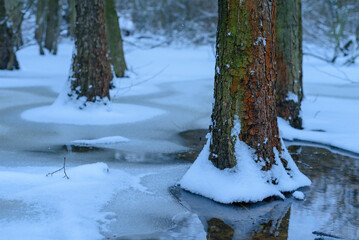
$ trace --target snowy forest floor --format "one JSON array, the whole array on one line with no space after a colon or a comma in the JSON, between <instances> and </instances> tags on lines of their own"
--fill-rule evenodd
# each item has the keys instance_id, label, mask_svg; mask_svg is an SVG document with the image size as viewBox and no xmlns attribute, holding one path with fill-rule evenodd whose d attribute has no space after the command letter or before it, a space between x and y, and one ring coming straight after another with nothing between
<instances>
[{"instance_id":1,"label":"snowy forest floor","mask_svg":"<svg viewBox=\"0 0 359 240\"><path fill-rule=\"evenodd\" d=\"M125 53L129 68L129 78L116 79L116 88L111 91L112 100L111 111L92 107L82 116L77 110L58 101L53 104L65 86L71 64L72 42L60 44L58 55L39 56L37 46L24 47L18 54L21 71L0 71L0 156L0 238L14 239L101 239L105 236L114 239L121 237L139 239L143 236L166 239L206 239L206 234L200 213L182 206L168 191L183 175L191 164L173 158L171 154L190 151L178 133L193 129L208 129L212 104L214 68L214 50L210 47L177 47L137 48L131 45L125 45ZM281 135L288 140L301 140L328 145L359 154L359 143L356 139L359 133L359 66L341 67L329 65L313 58L304 57L304 95L303 110L304 130L296 130L289 127L284 121L280 120ZM301 235L292 229L302 225L289 225L289 235L291 239L304 239L308 232L317 230L315 226L327 225L326 218ZM313 222L319 220L307 212L292 216L297 210L292 207L291 219L296 218L298 223ZM62 166L65 157L69 180L63 178L63 173L59 172L50 177L46 177L47 173L54 171ZM90 151L76 152L74 146L79 142L83 145L93 147ZM359 233L351 231L348 238Z\"/></svg>"}]
</instances>

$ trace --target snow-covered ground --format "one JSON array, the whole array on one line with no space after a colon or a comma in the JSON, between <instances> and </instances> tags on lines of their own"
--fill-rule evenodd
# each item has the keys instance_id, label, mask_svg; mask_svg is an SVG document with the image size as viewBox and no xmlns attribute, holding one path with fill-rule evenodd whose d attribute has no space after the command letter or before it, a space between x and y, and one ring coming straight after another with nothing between
<instances>
[{"instance_id":1,"label":"snow-covered ground","mask_svg":"<svg viewBox=\"0 0 359 240\"><path fill-rule=\"evenodd\" d=\"M301 140L323 144L353 152L359 153L359 143L357 139L359 133L359 63L349 67L345 66L334 66L311 57L304 57L303 79L304 83L304 100L302 103L302 113L304 130L297 130L292 128L281 119L279 122L282 137L288 140Z\"/></svg>"},{"instance_id":2,"label":"snow-covered ground","mask_svg":"<svg viewBox=\"0 0 359 240\"><path fill-rule=\"evenodd\" d=\"M130 45L125 46L130 78L116 79L117 88L111 91L112 102L112 118L95 111L84 118L73 117L79 113L71 106L67 107L62 104L53 104L66 84L71 62L72 42L60 44L58 55L39 56L37 46L30 46L18 52L21 71L0 71L0 177L0 238L13 239L100 239L104 236L136 236L146 235L164 239L205 239L204 228L195 214L188 213L168 192L168 188L177 183L187 170L190 165L165 158L160 154L186 150L176 134L184 130L208 128L212 103L214 67L214 55L212 47L180 47L136 48ZM303 105L304 131L290 129L284 122L280 122L282 137L289 139L300 139L328 144L359 153L359 145L356 139L359 133L359 66L343 67L332 67L306 56L304 63L304 82L305 98ZM86 144L111 144L112 151L97 151L85 153L68 153L61 148L79 140ZM48 178L44 175L61 167L65 156L70 180L64 179L61 171ZM124 115L126 120L120 119Z\"/></svg>"}]
</instances>

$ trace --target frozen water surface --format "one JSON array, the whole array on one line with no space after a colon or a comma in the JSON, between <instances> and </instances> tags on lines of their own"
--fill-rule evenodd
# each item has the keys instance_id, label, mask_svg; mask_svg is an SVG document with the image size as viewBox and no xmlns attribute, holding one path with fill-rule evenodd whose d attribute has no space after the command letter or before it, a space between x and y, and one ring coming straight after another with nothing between
<instances>
[{"instance_id":1,"label":"frozen water surface","mask_svg":"<svg viewBox=\"0 0 359 240\"><path fill-rule=\"evenodd\" d=\"M180 202L167 190L178 182L191 164L182 159L192 158L201 146L195 142L204 137L189 134L190 139L183 140L178 133L193 129L208 129L212 103L214 67L214 56L211 47L137 49L126 46L126 56L131 70L129 78L115 80L117 88L111 92L114 103L146 108L162 112L146 119L133 119L120 124L102 125L81 125L37 122L27 121L20 117L23 112L53 104L67 80L71 57L72 43L60 44L58 56L39 56L37 46L27 47L18 53L21 71L0 71L0 238L11 239L205 239L210 225L215 229L226 230L226 234L238 234L228 221L219 217L209 222L203 218L203 213ZM357 236L357 216L352 214L358 210L357 195L357 165L353 165L355 161L346 159L346 165L339 164L340 158L326 153L324 159L333 159L320 175L308 172L302 166L315 166L317 158L306 158L317 154L300 155L302 159L297 159L297 164L313 181L312 188L300 190L306 194L306 201L274 201L253 212L247 206L248 216L260 216L275 208L279 210L268 215L276 219L290 219L289 223L281 225L287 232L290 239L304 239L309 236L313 238L313 232L336 235L349 238ZM325 81L323 73L312 69L305 72L304 82L308 86L308 99L304 101L303 115L308 139L318 142L326 138L333 145L340 144L332 138L342 130L352 152L359 152L356 139L358 126L358 91L354 91L356 84L343 80ZM117 135L128 140L113 142L104 148L79 147L74 145L75 140L94 140ZM339 166L351 169L350 178L335 183L336 176L344 171ZM66 171L70 179L64 179L62 170L46 178L46 174L62 167L66 156ZM344 109L341 104L330 104L333 108L320 108L345 95L347 103ZM358 75L352 68L347 72L356 82ZM213 203L206 209L211 213L217 210L217 205ZM293 132L283 129L283 135L291 139ZM334 115L335 109L340 109L345 118ZM120 114L132 113L129 106ZM340 85L346 94L334 90ZM335 120L320 124L329 117ZM321 83L320 88L309 87ZM299 236L298 229L306 229ZM196 151L190 151L189 147L194 147ZM348 219L351 224L343 225ZM314 134L321 134L316 140ZM324 180L329 176L330 182Z\"/></svg>"}]
</instances>

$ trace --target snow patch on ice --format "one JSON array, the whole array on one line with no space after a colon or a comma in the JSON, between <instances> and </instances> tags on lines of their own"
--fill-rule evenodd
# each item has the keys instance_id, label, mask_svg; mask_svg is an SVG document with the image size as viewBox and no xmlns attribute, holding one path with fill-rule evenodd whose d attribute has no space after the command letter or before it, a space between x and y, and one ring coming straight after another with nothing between
<instances>
[{"instance_id":1,"label":"snow patch on ice","mask_svg":"<svg viewBox=\"0 0 359 240\"><path fill-rule=\"evenodd\" d=\"M81 110L79 104L68 102L63 103L56 101L55 103L49 106L44 106L27 110L22 113L21 117L26 120L35 122L64 124L83 125L105 125L129 123L146 120L165 113L163 111L158 109L136 105L112 103L108 102L106 106L102 103L86 103L86 107Z\"/></svg>"},{"instance_id":2,"label":"snow patch on ice","mask_svg":"<svg viewBox=\"0 0 359 240\"><path fill-rule=\"evenodd\" d=\"M281 192L288 191L292 191L300 187L310 185L311 181L299 171L291 157L284 147L284 143L281 157L288 161L288 167L291 170L286 170L282 164L277 150L275 163L270 171L266 172L261 170L261 166L255 162L256 156L254 150L245 143L237 139L235 147L235 152L237 160L237 164L234 168L221 170L215 167L209 159L209 155L210 135L209 139L198 157L183 177L179 182L182 188L193 193L201 195L222 203L229 204L235 202L257 202L271 196L285 197ZM272 184L273 178L277 180L278 184Z\"/></svg>"},{"instance_id":3,"label":"snow patch on ice","mask_svg":"<svg viewBox=\"0 0 359 240\"><path fill-rule=\"evenodd\" d=\"M130 141L130 140L121 136L108 136L110 137L105 137L96 139L86 140L87 139L80 140L76 140L72 141L73 144L82 145L98 145L109 144L113 144Z\"/></svg>"},{"instance_id":4,"label":"snow patch on ice","mask_svg":"<svg viewBox=\"0 0 359 240\"><path fill-rule=\"evenodd\" d=\"M17 201L22 202L29 212L34 216L30 218L23 217L22 214L14 218L8 218L4 221L0 219L0 236L4 236L8 239L76 239L81 240L102 239L103 237L99 231L100 221L104 224L108 223L107 217L112 213L100 211L110 201L114 194L131 188L137 191L146 192L147 188L140 184L141 176L134 176L123 171L115 169L109 169L105 163L96 163L76 167L68 169L67 173L70 179L64 179L61 171L50 177L45 176L44 168L33 168L29 171L25 171L14 168L11 169L1 168L0 173L0 201ZM22 228L19 232L19 224Z\"/></svg>"}]
</instances>

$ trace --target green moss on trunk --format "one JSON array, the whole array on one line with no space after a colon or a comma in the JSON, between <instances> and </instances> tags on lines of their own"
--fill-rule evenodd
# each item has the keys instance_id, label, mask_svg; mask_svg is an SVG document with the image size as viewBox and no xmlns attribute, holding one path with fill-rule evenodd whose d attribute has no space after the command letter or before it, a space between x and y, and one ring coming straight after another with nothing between
<instances>
[{"instance_id":1,"label":"green moss on trunk","mask_svg":"<svg viewBox=\"0 0 359 240\"><path fill-rule=\"evenodd\" d=\"M117 78L118 77L124 77L127 68L124 56L123 47L123 43L119 23L114 0L104 0L105 6L106 30L109 49L110 59Z\"/></svg>"},{"instance_id":2,"label":"green moss on trunk","mask_svg":"<svg viewBox=\"0 0 359 240\"><path fill-rule=\"evenodd\" d=\"M265 170L270 169L274 161L274 155L273 148L281 149L277 126L274 90L276 73L275 64L275 24L275 7L276 1L262 0L219 0L219 18L217 36L217 49L215 83L214 95L215 101L212 116L212 124L210 128L212 135L210 149L210 159L216 167L222 169L236 167L237 161L234 146L237 137L255 150L258 157L257 161L263 161ZM233 128L237 119L241 122L240 136L233 135Z\"/></svg>"}]
</instances>

